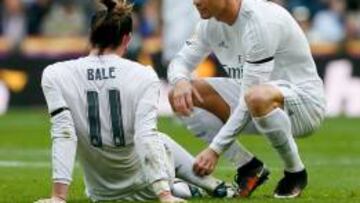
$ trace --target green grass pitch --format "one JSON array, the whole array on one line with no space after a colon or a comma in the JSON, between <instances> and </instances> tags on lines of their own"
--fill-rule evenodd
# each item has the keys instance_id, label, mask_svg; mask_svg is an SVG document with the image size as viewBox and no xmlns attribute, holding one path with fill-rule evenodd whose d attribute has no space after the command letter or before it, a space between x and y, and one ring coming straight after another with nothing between
<instances>
[{"instance_id":1,"label":"green grass pitch","mask_svg":"<svg viewBox=\"0 0 360 203\"><path fill-rule=\"evenodd\" d=\"M309 183L308 187L301 197L295 200L276 200L272 198L271 194L282 172L281 163L275 153L269 146L266 140L260 136L241 136L240 141L266 163L272 171L271 178L267 183L256 191L250 199L225 201L208 199L190 201L194 202L324 202L360 202L360 119L335 118L326 120L323 126L317 133L310 137L298 140L300 150L309 173ZM13 203L17 202L21 203L32 202L40 198L50 196L50 151L49 120L44 108L38 109L13 109L5 116L0 117L0 202ZM196 155L205 145L172 119L162 117L159 122L159 129L170 135L187 149ZM68 202L79 203L90 202L85 198L80 168L77 165L74 175L74 181L71 188ZM222 159L217 169L215 176L228 181L233 180L234 168Z\"/></svg>"}]
</instances>

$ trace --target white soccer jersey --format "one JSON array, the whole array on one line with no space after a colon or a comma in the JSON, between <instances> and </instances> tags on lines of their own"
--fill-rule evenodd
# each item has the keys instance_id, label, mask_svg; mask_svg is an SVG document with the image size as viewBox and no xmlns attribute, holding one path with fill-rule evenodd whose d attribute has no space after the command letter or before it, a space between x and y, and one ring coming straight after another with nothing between
<instances>
[{"instance_id":1,"label":"white soccer jersey","mask_svg":"<svg viewBox=\"0 0 360 203\"><path fill-rule=\"evenodd\" d=\"M203 20L199 23L193 36L185 45L172 62L169 67L168 77L170 82L174 84L181 79L190 79L190 74L199 62L211 52L215 54L226 71L231 78L237 79L241 86L242 94L251 86L265 83L271 81L281 80L289 82L304 90L314 97L320 106L325 106L325 102L323 88L323 84L318 74L308 43L304 34L296 22L288 12L280 6L272 2L261 0L242 0L241 7L234 25L230 25L220 22L215 19ZM217 151L221 152L231 142L214 143L222 139L218 137L211 146ZM232 124L232 129L228 131L223 137L229 136L234 133L238 126ZM239 95L244 109L243 95ZM225 125L225 129L231 125ZM232 122L239 123L239 120ZM244 111L240 111L242 115Z\"/></svg>"},{"instance_id":2,"label":"white soccer jersey","mask_svg":"<svg viewBox=\"0 0 360 203\"><path fill-rule=\"evenodd\" d=\"M159 80L154 71L139 64L119 57L115 55L109 55L95 56L91 55L80 59L57 63L46 68L43 74L42 85L51 116L52 125L51 132L53 140L53 150L52 154L53 166L53 178L55 182L70 184L75 156L76 146L84 172L87 192L91 197L99 197L120 198L121 194L132 193L136 188L145 187L144 183L150 183L156 180L169 178L169 175L163 166L166 154L163 146L159 140L156 129L157 109L160 87ZM139 148L143 153L139 153L135 148ZM148 175L144 178L144 170Z\"/></svg>"}]
</instances>

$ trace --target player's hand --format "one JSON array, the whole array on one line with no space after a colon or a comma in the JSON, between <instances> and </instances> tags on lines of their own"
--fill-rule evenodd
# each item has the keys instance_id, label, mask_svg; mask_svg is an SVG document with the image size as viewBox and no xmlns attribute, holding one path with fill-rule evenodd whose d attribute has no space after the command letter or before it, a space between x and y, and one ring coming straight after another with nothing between
<instances>
[{"instance_id":1,"label":"player's hand","mask_svg":"<svg viewBox=\"0 0 360 203\"><path fill-rule=\"evenodd\" d=\"M170 191L168 191L161 193L159 196L160 202L163 203L183 203L187 202L186 200L179 198L173 196Z\"/></svg>"},{"instance_id":2,"label":"player's hand","mask_svg":"<svg viewBox=\"0 0 360 203\"><path fill-rule=\"evenodd\" d=\"M35 203L66 203L66 201L56 197L51 197L53 198L45 199L41 199L34 202Z\"/></svg>"},{"instance_id":3,"label":"player's hand","mask_svg":"<svg viewBox=\"0 0 360 203\"><path fill-rule=\"evenodd\" d=\"M210 148L208 148L204 150L199 154L197 156L195 162L193 166L193 171L199 176L203 176L210 175L214 170L217 164L219 157L219 156L215 151Z\"/></svg>"},{"instance_id":4,"label":"player's hand","mask_svg":"<svg viewBox=\"0 0 360 203\"><path fill-rule=\"evenodd\" d=\"M177 113L184 116L189 116L191 113L193 109L194 105L193 98L192 96L194 95L196 99L200 102L203 102L203 100L199 93L192 85L188 80L179 80L175 85L173 92L173 102L172 100L174 111Z\"/></svg>"}]
</instances>

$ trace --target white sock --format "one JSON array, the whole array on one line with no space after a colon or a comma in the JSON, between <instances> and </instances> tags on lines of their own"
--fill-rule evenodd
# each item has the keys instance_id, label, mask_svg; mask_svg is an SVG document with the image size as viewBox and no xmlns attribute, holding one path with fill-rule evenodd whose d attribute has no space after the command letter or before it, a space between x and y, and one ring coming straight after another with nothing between
<instances>
[{"instance_id":1,"label":"white sock","mask_svg":"<svg viewBox=\"0 0 360 203\"><path fill-rule=\"evenodd\" d=\"M182 147L166 135L162 133L160 135L162 136L165 144L167 148L171 150L173 155L175 168L176 178L178 178L197 186L209 192L212 192L222 181L217 179L212 176L208 176L202 177L196 175L193 171L193 169L194 157Z\"/></svg>"},{"instance_id":2,"label":"white sock","mask_svg":"<svg viewBox=\"0 0 360 203\"><path fill-rule=\"evenodd\" d=\"M190 184L180 179L175 179L173 182L172 186L171 184L171 191L174 196L177 197L184 199L189 199L193 198L193 196L190 187L195 187L197 186L190 186ZM206 193L202 189L197 187L200 193L201 194Z\"/></svg>"},{"instance_id":3,"label":"white sock","mask_svg":"<svg viewBox=\"0 0 360 203\"><path fill-rule=\"evenodd\" d=\"M181 117L182 121L186 124L187 128L198 137L210 144L213 139L222 127L223 123L218 117L211 113L203 109L195 108L193 114L189 117ZM236 167L240 167L244 165L254 158L254 155L249 152L246 148L237 141L236 141L224 152L224 156Z\"/></svg>"},{"instance_id":4,"label":"white sock","mask_svg":"<svg viewBox=\"0 0 360 203\"><path fill-rule=\"evenodd\" d=\"M264 134L268 138L272 145L277 151L283 161L285 166L285 170L289 172L296 172L300 171L304 169L304 164L303 164L299 155L297 146L292 134L291 129L291 123L289 118L287 114L280 108L276 108L268 114L262 117L253 118L253 120L260 133Z\"/></svg>"}]
</instances>

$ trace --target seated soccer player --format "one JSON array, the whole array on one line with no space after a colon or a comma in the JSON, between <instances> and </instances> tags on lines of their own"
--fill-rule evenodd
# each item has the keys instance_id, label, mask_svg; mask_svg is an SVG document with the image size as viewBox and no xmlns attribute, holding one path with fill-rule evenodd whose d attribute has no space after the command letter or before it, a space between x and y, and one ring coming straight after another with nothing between
<instances>
[{"instance_id":1,"label":"seated soccer player","mask_svg":"<svg viewBox=\"0 0 360 203\"><path fill-rule=\"evenodd\" d=\"M157 105L159 97L160 83L158 78L152 69L122 58L130 42L132 29L131 6L124 1L102 0L99 5L101 8L92 19L90 38L92 49L90 55L79 59L56 63L47 67L43 72L42 83L43 90L51 117L51 122L53 178L53 190L50 198L37 201L41 203L64 203L67 197L69 186L71 182L76 153L77 153L83 170L86 190L86 195L93 201L113 200L140 201L158 199L162 202L184 202L181 198L194 196L198 192L199 187L216 197L233 197L233 190L221 181L210 176L202 177L197 176L192 172L193 157L180 146L168 137L157 131ZM174 184L175 177L192 184Z\"/></svg>"}]
</instances>

